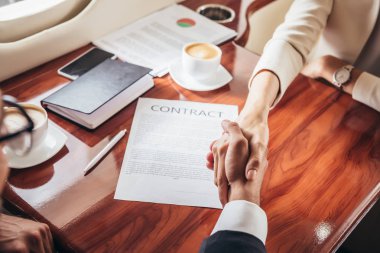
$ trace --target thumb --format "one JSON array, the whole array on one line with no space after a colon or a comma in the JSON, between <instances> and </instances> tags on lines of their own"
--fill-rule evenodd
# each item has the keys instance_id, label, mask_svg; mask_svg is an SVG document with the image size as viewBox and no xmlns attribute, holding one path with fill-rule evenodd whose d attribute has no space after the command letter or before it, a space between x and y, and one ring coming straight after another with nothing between
<instances>
[{"instance_id":1,"label":"thumb","mask_svg":"<svg viewBox=\"0 0 380 253\"><path fill-rule=\"evenodd\" d=\"M247 180L253 180L254 176L254 175L253 171L260 172L260 170L265 170L268 164L267 157L267 153L268 151L267 146L261 143L254 143L251 148L251 155L247 164L246 169L246 176Z\"/></svg>"},{"instance_id":2,"label":"thumb","mask_svg":"<svg viewBox=\"0 0 380 253\"><path fill-rule=\"evenodd\" d=\"M246 168L246 172L245 174L247 181L252 181L257 178L259 172L264 172L268 165L268 161L265 159L264 159L260 161L257 158L253 157L248 161Z\"/></svg>"},{"instance_id":3,"label":"thumb","mask_svg":"<svg viewBox=\"0 0 380 253\"><path fill-rule=\"evenodd\" d=\"M247 180L250 181L254 179L257 173L259 165L259 161L254 157L251 157L248 162L246 166L246 168L245 175Z\"/></svg>"}]
</instances>

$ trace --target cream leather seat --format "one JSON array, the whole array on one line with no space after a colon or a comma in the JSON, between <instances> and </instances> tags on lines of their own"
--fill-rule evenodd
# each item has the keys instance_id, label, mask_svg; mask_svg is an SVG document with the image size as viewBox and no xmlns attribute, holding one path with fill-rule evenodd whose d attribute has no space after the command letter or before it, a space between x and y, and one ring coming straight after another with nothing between
<instances>
[{"instance_id":1,"label":"cream leather seat","mask_svg":"<svg viewBox=\"0 0 380 253\"><path fill-rule=\"evenodd\" d=\"M64 22L72 18L85 8L85 6L92 0L36 0L25 0L23 1L0 8L0 43L13 42L27 37Z\"/></svg>"},{"instance_id":2,"label":"cream leather seat","mask_svg":"<svg viewBox=\"0 0 380 253\"><path fill-rule=\"evenodd\" d=\"M289 8L293 2L293 0L277 0L270 3L256 11L251 14L248 19L249 25L248 37L247 40L243 46L249 50L257 54L261 55L263 51L264 47L266 43L272 36L277 26L283 22L286 14Z\"/></svg>"},{"instance_id":3,"label":"cream leather seat","mask_svg":"<svg viewBox=\"0 0 380 253\"><path fill-rule=\"evenodd\" d=\"M2 37L0 44L0 81L4 80L63 55L89 43L93 40L103 35L113 31L146 15L164 7L179 1L180 0L156 0L152 1L130 0L89 0L83 5L78 6L68 5L77 2L83 2L76 0L54 0L61 1L63 5L57 5L46 12L41 12L34 15L23 17L27 20L29 28L26 29L18 25L14 26L15 22L2 22L0 16L0 31L9 33ZM48 19L41 23L41 17L47 14ZM43 1L41 0L27 0L30 1ZM62 19L57 20L57 15ZM57 14L55 15L49 15L53 13Z\"/></svg>"}]
</instances>

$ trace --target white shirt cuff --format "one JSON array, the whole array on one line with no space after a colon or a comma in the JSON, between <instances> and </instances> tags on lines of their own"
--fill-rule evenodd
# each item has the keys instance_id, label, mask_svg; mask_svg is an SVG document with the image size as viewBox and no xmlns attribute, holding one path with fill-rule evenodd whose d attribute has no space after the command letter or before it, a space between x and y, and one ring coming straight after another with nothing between
<instances>
[{"instance_id":1,"label":"white shirt cuff","mask_svg":"<svg viewBox=\"0 0 380 253\"><path fill-rule=\"evenodd\" d=\"M380 78L370 74L366 72L363 72L358 78L353 88L352 97L356 100L365 104L380 112Z\"/></svg>"},{"instance_id":2,"label":"white shirt cuff","mask_svg":"<svg viewBox=\"0 0 380 253\"><path fill-rule=\"evenodd\" d=\"M211 234L221 231L225 230L243 232L250 234L258 238L265 244L267 233L267 218L265 212L257 205L253 203L243 200L236 200L230 202L226 204Z\"/></svg>"},{"instance_id":3,"label":"white shirt cuff","mask_svg":"<svg viewBox=\"0 0 380 253\"><path fill-rule=\"evenodd\" d=\"M280 89L279 93L274 102L272 106L273 107L279 102L288 87L298 74L302 68L303 64L303 61L300 53L295 50L289 43L283 40L276 40L272 39L267 43L265 47L264 52L254 70L252 76L255 76L259 72L263 70L268 70L276 74L279 80L280 84Z\"/></svg>"}]
</instances>

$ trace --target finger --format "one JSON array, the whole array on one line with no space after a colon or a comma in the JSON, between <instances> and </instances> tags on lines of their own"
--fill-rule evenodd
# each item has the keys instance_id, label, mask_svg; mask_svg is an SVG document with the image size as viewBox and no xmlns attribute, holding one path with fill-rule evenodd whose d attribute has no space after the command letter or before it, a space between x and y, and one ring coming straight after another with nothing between
<instances>
[{"instance_id":1,"label":"finger","mask_svg":"<svg viewBox=\"0 0 380 253\"><path fill-rule=\"evenodd\" d=\"M54 243L52 235L49 229L48 233L48 237L50 248L51 251L49 252L53 253L55 248L54 245Z\"/></svg>"},{"instance_id":2,"label":"finger","mask_svg":"<svg viewBox=\"0 0 380 253\"><path fill-rule=\"evenodd\" d=\"M227 180L223 180L218 183L218 192L220 201L223 207L225 206L225 205L228 201L228 190L229 186L228 185Z\"/></svg>"},{"instance_id":3,"label":"finger","mask_svg":"<svg viewBox=\"0 0 380 253\"><path fill-rule=\"evenodd\" d=\"M36 230L30 232L26 235L26 239L29 246L31 252L36 253L45 253L42 236L39 230L36 229Z\"/></svg>"},{"instance_id":4,"label":"finger","mask_svg":"<svg viewBox=\"0 0 380 253\"><path fill-rule=\"evenodd\" d=\"M53 239L48 225L44 224L43 229L44 241L45 251L48 253L52 253L54 249Z\"/></svg>"},{"instance_id":5,"label":"finger","mask_svg":"<svg viewBox=\"0 0 380 253\"><path fill-rule=\"evenodd\" d=\"M50 240L49 242L48 234L45 232L44 231L43 238L43 243L44 249L46 253L50 253L52 252L52 248L51 248L52 246Z\"/></svg>"},{"instance_id":6,"label":"finger","mask_svg":"<svg viewBox=\"0 0 380 253\"><path fill-rule=\"evenodd\" d=\"M230 135L242 135L242 132L238 124L238 123L227 120L223 120L222 123L222 127L225 132L226 133Z\"/></svg>"},{"instance_id":7,"label":"finger","mask_svg":"<svg viewBox=\"0 0 380 253\"><path fill-rule=\"evenodd\" d=\"M265 173L265 169L267 165L267 160L263 161L259 168L255 169L248 170L247 180L246 184L250 190L252 199L253 202L259 205L260 205L260 194L263 181ZM247 167L251 166L249 161L247 165ZM253 161L254 159L250 160Z\"/></svg>"},{"instance_id":8,"label":"finger","mask_svg":"<svg viewBox=\"0 0 380 253\"><path fill-rule=\"evenodd\" d=\"M263 173L264 172L266 168L268 163L267 160L267 150L266 145L265 145L261 143L256 143L252 145L251 155L247 164L246 169L246 176L247 180L253 180L255 177L255 172Z\"/></svg>"},{"instance_id":9,"label":"finger","mask_svg":"<svg viewBox=\"0 0 380 253\"><path fill-rule=\"evenodd\" d=\"M229 173L227 177L230 183L236 180L245 180L246 178L245 173L245 169L247 164L249 153L248 141L242 134L238 133L239 134L234 134L230 135L230 140L227 152L225 159L226 172Z\"/></svg>"},{"instance_id":10,"label":"finger","mask_svg":"<svg viewBox=\"0 0 380 253\"><path fill-rule=\"evenodd\" d=\"M264 175L265 172L268 165L268 161L266 159L262 161L259 163L257 160L253 159L247 164L246 171L246 178L248 181L252 181L256 179L258 175Z\"/></svg>"},{"instance_id":11,"label":"finger","mask_svg":"<svg viewBox=\"0 0 380 253\"><path fill-rule=\"evenodd\" d=\"M247 166L246 179L249 181L253 181L257 180L259 176L262 177L265 173L266 169L268 166L268 162L266 159L260 163L262 164L256 167L257 168L253 168L253 166L249 164L247 164ZM247 168L250 167L252 168Z\"/></svg>"},{"instance_id":12,"label":"finger","mask_svg":"<svg viewBox=\"0 0 380 253\"><path fill-rule=\"evenodd\" d=\"M214 183L217 187L217 182L218 166L218 157L217 146L215 145L213 145L212 150L214 162L213 164L214 176Z\"/></svg>"},{"instance_id":13,"label":"finger","mask_svg":"<svg viewBox=\"0 0 380 253\"><path fill-rule=\"evenodd\" d=\"M211 169L213 168L214 158L213 153L211 152L209 152L206 157L206 160L208 164L211 164L211 167L207 167Z\"/></svg>"},{"instance_id":14,"label":"finger","mask_svg":"<svg viewBox=\"0 0 380 253\"><path fill-rule=\"evenodd\" d=\"M217 141L218 140L213 140L215 141L212 141L209 148L210 148L210 151L212 151L213 144L214 145Z\"/></svg>"},{"instance_id":15,"label":"finger","mask_svg":"<svg viewBox=\"0 0 380 253\"><path fill-rule=\"evenodd\" d=\"M247 164L246 169L246 179L249 181L253 181L255 179L258 169L258 164L259 164L258 160L253 157L251 158L250 158Z\"/></svg>"},{"instance_id":16,"label":"finger","mask_svg":"<svg viewBox=\"0 0 380 253\"><path fill-rule=\"evenodd\" d=\"M38 241L38 249L34 252L39 253L49 253L47 252L46 252L42 238Z\"/></svg>"},{"instance_id":17,"label":"finger","mask_svg":"<svg viewBox=\"0 0 380 253\"><path fill-rule=\"evenodd\" d=\"M217 182L219 198L223 206L227 203L228 199L228 180L226 175L225 166L225 160L227 148L228 147L227 145L223 145L218 151L218 156L219 158L217 171L218 169L217 178Z\"/></svg>"}]
</instances>

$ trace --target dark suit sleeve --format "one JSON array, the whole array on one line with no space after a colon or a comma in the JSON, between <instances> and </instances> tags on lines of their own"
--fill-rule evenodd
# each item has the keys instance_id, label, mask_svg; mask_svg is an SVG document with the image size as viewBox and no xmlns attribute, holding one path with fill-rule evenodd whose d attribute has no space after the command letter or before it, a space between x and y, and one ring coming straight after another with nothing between
<instances>
[{"instance_id":1,"label":"dark suit sleeve","mask_svg":"<svg viewBox=\"0 0 380 253\"><path fill-rule=\"evenodd\" d=\"M204 240L198 253L229 253L233 252L244 253L262 253L266 252L266 248L261 240L250 234L242 232L230 231L218 231L218 232Z\"/></svg>"}]
</instances>

